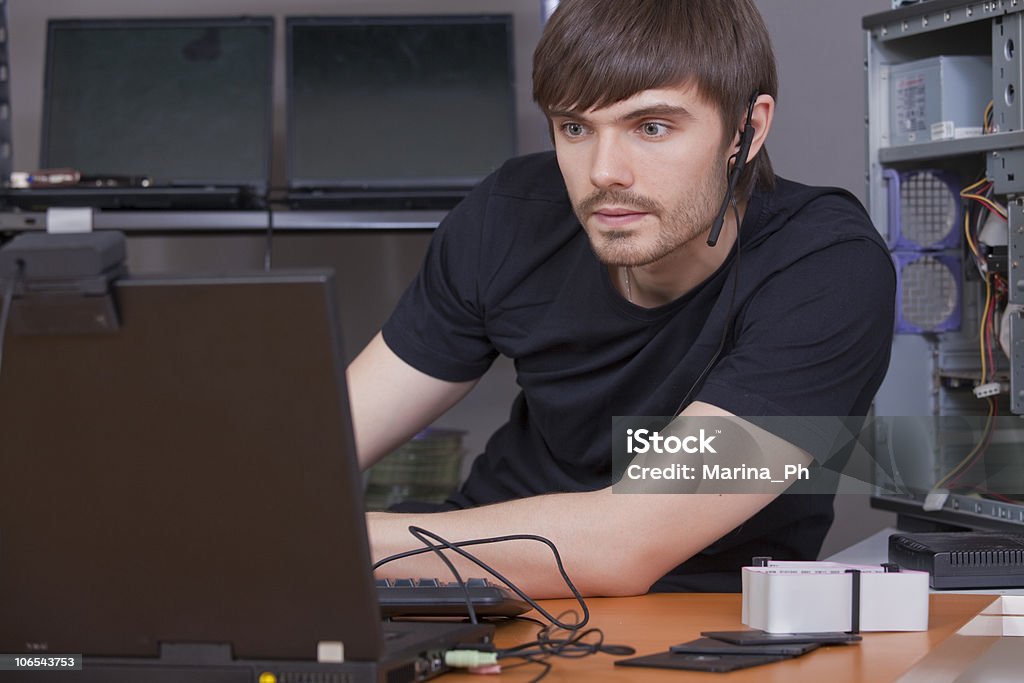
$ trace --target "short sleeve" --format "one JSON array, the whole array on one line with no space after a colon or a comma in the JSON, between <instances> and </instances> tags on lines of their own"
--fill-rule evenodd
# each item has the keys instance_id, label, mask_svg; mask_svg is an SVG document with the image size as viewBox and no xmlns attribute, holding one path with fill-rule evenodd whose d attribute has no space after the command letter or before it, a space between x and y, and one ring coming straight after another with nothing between
<instances>
[{"instance_id":1,"label":"short sleeve","mask_svg":"<svg viewBox=\"0 0 1024 683\"><path fill-rule=\"evenodd\" d=\"M892 342L896 275L890 258L881 245L869 239L852 239L838 242L804 256L769 278L743 309L737 322L735 343L709 375L696 399L742 416L844 416L865 414L888 366Z\"/></svg>"},{"instance_id":2,"label":"short sleeve","mask_svg":"<svg viewBox=\"0 0 1024 683\"><path fill-rule=\"evenodd\" d=\"M482 236L486 219L490 183L486 180L449 213L433 235L420 271L404 293L382 329L384 339L390 349L411 366L431 376L448 381L467 381L481 377L490 366L497 354L484 329L479 279L483 267Z\"/></svg>"}]
</instances>

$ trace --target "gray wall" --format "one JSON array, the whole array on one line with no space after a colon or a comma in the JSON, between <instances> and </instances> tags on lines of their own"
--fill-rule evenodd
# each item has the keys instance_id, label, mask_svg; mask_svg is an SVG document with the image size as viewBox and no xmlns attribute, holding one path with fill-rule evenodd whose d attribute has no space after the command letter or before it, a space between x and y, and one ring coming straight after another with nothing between
<instances>
[{"instance_id":1,"label":"gray wall","mask_svg":"<svg viewBox=\"0 0 1024 683\"><path fill-rule=\"evenodd\" d=\"M777 173L795 180L841 186L865 200L864 35L860 28L861 16L890 9L889 0L846 0L842 2L801 0L756 0L771 31L779 63L781 82L779 109L769 145ZM126 0L13 0L9 5L15 168L35 168L38 151L46 18L67 17L266 14L273 15L384 11L401 0L186 0L172 4ZM417 267L428 237L423 234L357 234L279 236L275 238L275 265L325 265L337 268L347 350L352 356L378 328ZM263 242L259 237L133 238L130 247L131 266L135 271L210 270L244 267L257 268L262 264ZM488 434L502 421L515 390L511 364L500 361L468 400L442 419L442 425L470 429L469 448L478 452ZM868 510L866 498L852 495L837 498L837 522L824 550L833 551L893 521L891 515ZM406 4L424 12L516 10L518 31L537 31L531 23L540 11L541 0L408 0ZM524 152L541 148L547 143L543 123L530 104L528 79L519 84L520 133ZM516 66L520 74L529 74L529 54L520 54ZM279 116L275 124L278 161L284 121ZM283 51L282 31L277 46ZM279 170L274 182L283 181Z\"/></svg>"},{"instance_id":2,"label":"gray wall","mask_svg":"<svg viewBox=\"0 0 1024 683\"><path fill-rule=\"evenodd\" d=\"M890 9L890 0L845 0L841 2L815 2L811 0L756 0L771 34L778 63L780 86L778 113L769 142L771 157L777 173L795 180L822 185L834 185L848 189L866 203L865 69L864 64L866 37L860 27L862 16Z\"/></svg>"}]
</instances>

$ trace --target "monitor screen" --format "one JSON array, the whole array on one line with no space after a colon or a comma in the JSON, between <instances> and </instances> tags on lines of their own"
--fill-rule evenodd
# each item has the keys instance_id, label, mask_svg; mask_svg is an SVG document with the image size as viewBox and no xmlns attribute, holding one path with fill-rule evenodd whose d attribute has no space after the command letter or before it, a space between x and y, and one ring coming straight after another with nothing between
<instances>
[{"instance_id":1,"label":"monitor screen","mask_svg":"<svg viewBox=\"0 0 1024 683\"><path fill-rule=\"evenodd\" d=\"M471 187L516 152L512 24L511 15L485 16L297 18L288 19L288 74L289 180L292 186L409 187Z\"/></svg>"},{"instance_id":2,"label":"monitor screen","mask_svg":"<svg viewBox=\"0 0 1024 683\"><path fill-rule=\"evenodd\" d=\"M269 18L230 19L50 21L48 38L41 164L47 168L70 167L91 175L127 175L152 177L156 182L265 186L270 172L273 20Z\"/></svg>"}]
</instances>

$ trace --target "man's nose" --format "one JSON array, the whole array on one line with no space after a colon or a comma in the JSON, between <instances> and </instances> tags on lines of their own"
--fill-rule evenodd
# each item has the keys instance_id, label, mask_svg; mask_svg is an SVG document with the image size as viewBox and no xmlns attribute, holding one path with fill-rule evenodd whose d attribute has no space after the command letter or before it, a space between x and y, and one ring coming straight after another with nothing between
<instances>
[{"instance_id":1,"label":"man's nose","mask_svg":"<svg viewBox=\"0 0 1024 683\"><path fill-rule=\"evenodd\" d=\"M628 153L616 135L606 134L597 138L591 162L590 177L592 184L598 189L607 189L630 188L633 183L633 175Z\"/></svg>"}]
</instances>

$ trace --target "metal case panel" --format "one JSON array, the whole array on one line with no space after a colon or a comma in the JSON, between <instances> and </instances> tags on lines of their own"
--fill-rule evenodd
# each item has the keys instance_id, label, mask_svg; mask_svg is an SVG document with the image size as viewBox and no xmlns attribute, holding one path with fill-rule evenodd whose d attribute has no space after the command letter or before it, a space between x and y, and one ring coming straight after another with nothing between
<instances>
[{"instance_id":1,"label":"metal case panel","mask_svg":"<svg viewBox=\"0 0 1024 683\"><path fill-rule=\"evenodd\" d=\"M992 21L992 92L994 105L993 116L993 125L998 132L1016 131L1024 129L1024 108L1021 103L1022 65L1022 48L1024 48L1024 17L1017 13Z\"/></svg>"}]
</instances>

